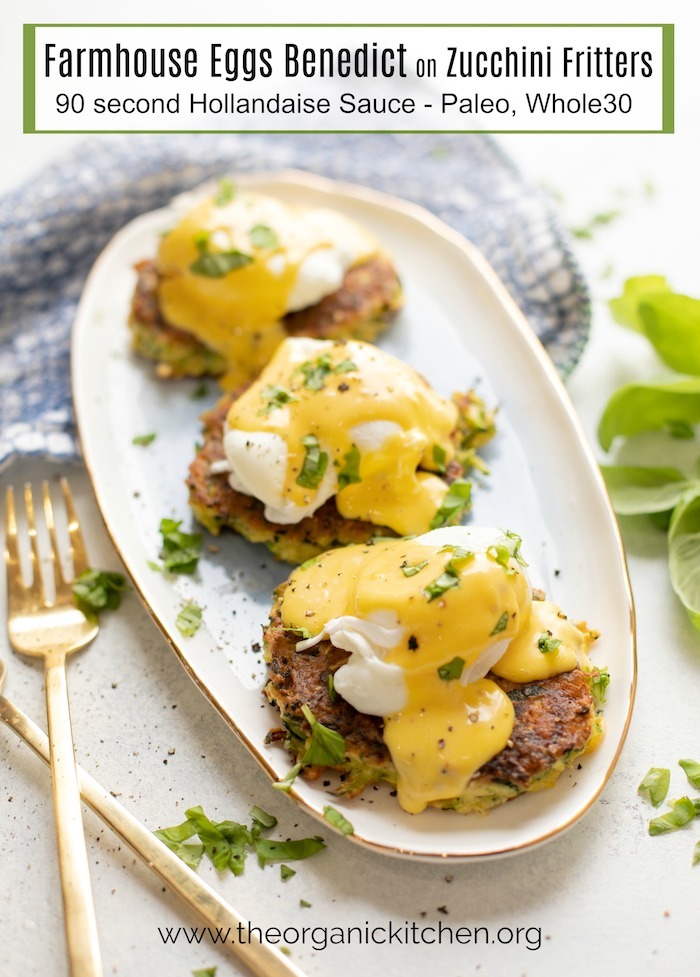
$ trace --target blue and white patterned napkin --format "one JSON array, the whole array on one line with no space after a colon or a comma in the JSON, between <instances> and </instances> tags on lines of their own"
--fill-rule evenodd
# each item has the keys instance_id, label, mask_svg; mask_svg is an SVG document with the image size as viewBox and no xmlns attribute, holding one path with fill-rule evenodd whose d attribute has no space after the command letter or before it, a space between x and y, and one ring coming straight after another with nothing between
<instances>
[{"instance_id":1,"label":"blue and white patterned napkin","mask_svg":"<svg viewBox=\"0 0 700 977\"><path fill-rule=\"evenodd\" d=\"M423 205L473 241L486 256L515 299L564 376L575 366L588 336L590 308L586 287L545 196L525 183L492 139L479 135L247 135L152 136L104 137L83 143L78 150L3 199L0 222L0 466L15 454L36 454L66 460L78 455L70 386L69 351L71 327L81 289L92 264L114 233L134 216L164 205L173 195L215 175L295 167L385 190Z\"/></svg>"}]
</instances>

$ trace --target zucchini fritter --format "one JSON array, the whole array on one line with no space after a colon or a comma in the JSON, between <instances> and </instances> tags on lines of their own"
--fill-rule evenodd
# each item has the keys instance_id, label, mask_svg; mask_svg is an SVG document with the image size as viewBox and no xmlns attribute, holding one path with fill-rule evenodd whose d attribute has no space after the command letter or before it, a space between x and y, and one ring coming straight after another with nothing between
<instances>
[{"instance_id":1,"label":"zucchini fritter","mask_svg":"<svg viewBox=\"0 0 700 977\"><path fill-rule=\"evenodd\" d=\"M593 750L602 735L602 724L591 689L596 670L589 673L578 668L541 681L518 684L489 673L488 677L502 688L513 702L515 721L509 744L478 771L462 796L434 802L433 806L464 813L483 812L525 792L551 787L563 771L583 753ZM269 680L264 692L279 711L284 726L269 732L267 742L283 742L297 763L306 751L310 729L301 709L306 704L317 721L343 735L347 753L342 764L334 768L340 775L339 793L353 797L372 784L384 781L394 786L397 775L382 737L383 719L360 713L329 688L329 677L348 660L350 654L325 640L304 651L296 651L297 637L281 627L279 609L284 584L278 591L269 626L264 631L265 656L269 666ZM323 775L325 767L306 767L302 775L313 780Z\"/></svg>"},{"instance_id":2,"label":"zucchini fritter","mask_svg":"<svg viewBox=\"0 0 700 977\"><path fill-rule=\"evenodd\" d=\"M402 288L396 272L388 258L380 255L347 270L342 287L313 306L287 315L282 321L289 336L305 336L322 339L357 339L373 342L397 314L402 305ZM136 265L138 277L132 301L129 323L134 353L157 362L156 373L162 379L222 375L226 366L224 358L188 333L166 322L161 315L158 305L158 275L154 260L143 260Z\"/></svg>"}]
</instances>

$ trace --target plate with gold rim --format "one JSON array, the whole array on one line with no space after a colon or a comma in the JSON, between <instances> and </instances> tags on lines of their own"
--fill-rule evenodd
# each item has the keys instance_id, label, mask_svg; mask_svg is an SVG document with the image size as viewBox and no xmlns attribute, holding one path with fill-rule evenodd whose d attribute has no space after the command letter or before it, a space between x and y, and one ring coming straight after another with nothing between
<instances>
[{"instance_id":1,"label":"plate with gold rim","mask_svg":"<svg viewBox=\"0 0 700 977\"><path fill-rule=\"evenodd\" d=\"M522 795L483 816L429 809L417 816L404 812L387 786L349 800L329 794L322 780L308 782L298 777L288 796L320 820L328 803L341 812L355 827L350 840L382 853L426 859L480 859L508 855L537 846L572 826L595 802L612 773L628 730L636 681L634 614L621 539L597 466L560 378L523 316L482 255L467 240L422 208L376 191L295 171L240 176L240 185L292 202L336 209L370 228L393 255L404 286L405 308L378 345L418 368L442 395L474 386L489 404L499 406L497 438L484 450L491 474L476 479L471 524L504 526L521 534L532 581L576 620L585 620L602 634L594 650L594 664L608 667L611 677L605 708L606 733L599 748L561 776L553 788ZM265 734L279 719L260 694L267 675L259 643L275 589L291 571L261 548L230 534L206 539L195 575L171 579L151 569L160 549L159 521L165 516L191 523L184 480L200 432L199 415L217 399L216 383L210 380L203 399L194 396L201 384L189 380L157 382L150 366L130 354L127 323L137 261L155 254L160 235L173 224L174 211L168 206L135 219L115 235L96 262L85 285L74 327L72 354L73 393L83 453L107 529L142 598L190 676L273 781L284 777L291 766L285 750L265 743ZM180 609L191 599L203 608L203 625L193 637L182 637L175 624ZM157 434L148 448L132 444L136 435Z\"/></svg>"}]
</instances>

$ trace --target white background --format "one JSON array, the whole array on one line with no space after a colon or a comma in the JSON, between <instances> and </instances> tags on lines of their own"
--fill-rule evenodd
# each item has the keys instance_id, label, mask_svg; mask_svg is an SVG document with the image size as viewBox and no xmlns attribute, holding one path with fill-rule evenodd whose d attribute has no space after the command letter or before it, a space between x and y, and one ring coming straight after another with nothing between
<instances>
[{"instance_id":1,"label":"white background","mask_svg":"<svg viewBox=\"0 0 700 977\"><path fill-rule=\"evenodd\" d=\"M546 939L538 952L516 947L339 949L295 953L294 960L311 976L399 973L416 976L428 969L453 977L486 974L492 977L579 977L591 973L641 977L695 972L700 951L696 912L700 871L689 864L699 825L667 837L650 839L645 832L650 810L636 795L636 786L650 765L674 766L680 756L700 757L697 702L700 683L700 639L671 594L665 564L665 540L641 521L626 520L624 531L638 611L640 678L636 711L621 760L599 803L574 830L537 851L497 863L463 867L414 864L378 859L333 837L324 855L301 864L297 876L283 886L275 869L262 873L252 864L242 878L212 881L241 912L257 921L305 925L412 919L497 926L541 926ZM569 389L590 433L611 391L629 379L654 375L660 367L641 339L611 324L605 303L629 274L666 273L676 289L697 295L698 158L700 147L698 45L700 17L691 3L605 2L564 5L494 1L486 11L472 4L432 3L431 20L670 21L676 24L676 134L651 136L507 136L499 141L531 179L559 191L564 221L579 226L597 212L619 209L623 216L576 247L595 299L593 339ZM71 665L71 684L78 755L84 764L151 828L175 821L186 804L201 803L217 817L243 818L254 801L274 809L289 835L315 834L316 824L271 794L265 778L191 683L133 596L104 626L95 648ZM3 977L64 976L66 970L47 772L5 729L0 729L0 939ZM188 975L194 967L218 965L218 977L240 972L229 957L211 947L161 947L156 926L198 924L89 816L87 826L106 973ZM2 185L7 188L29 177L80 137L21 135L21 22L57 20L54 3L5 3L0 31ZM7 690L36 718L43 714L40 670L0 649L11 670ZM88 522L95 563L116 566L84 478L77 474L81 507ZM353 20L426 20L425 6L359 3L352 8ZM157 20L156 8L126 2L102 15L104 20ZM65 21L97 20L94 4L64 3L60 14ZM329 5L308 3L294 6L294 20L330 20ZM289 18L287 3L250 7L249 20ZM44 475L48 466L14 464L4 480ZM193 20L192 5L169 4L161 19ZM234 20L230 6L211 2L201 19ZM671 785L675 797L687 788L677 767ZM313 904L311 909L299 909L300 897Z\"/></svg>"}]
</instances>

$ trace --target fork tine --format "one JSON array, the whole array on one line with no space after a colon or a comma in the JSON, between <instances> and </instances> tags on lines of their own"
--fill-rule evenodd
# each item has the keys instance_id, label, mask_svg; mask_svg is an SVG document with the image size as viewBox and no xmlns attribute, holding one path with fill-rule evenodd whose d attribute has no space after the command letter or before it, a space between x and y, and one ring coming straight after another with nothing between
<instances>
[{"instance_id":1,"label":"fork tine","mask_svg":"<svg viewBox=\"0 0 700 977\"><path fill-rule=\"evenodd\" d=\"M5 548L5 558L7 577L8 596L12 597L14 591L20 588L25 589L19 558L18 539L18 533L15 508L14 490L12 486L8 486L6 492L6 525Z\"/></svg>"},{"instance_id":2,"label":"fork tine","mask_svg":"<svg viewBox=\"0 0 700 977\"><path fill-rule=\"evenodd\" d=\"M66 583L61 564L60 555L55 528L55 523L48 481L43 481L42 486L43 506L46 524L48 529L51 543L50 552L50 558L53 570L55 587L57 596L66 586Z\"/></svg>"},{"instance_id":3,"label":"fork tine","mask_svg":"<svg viewBox=\"0 0 700 977\"><path fill-rule=\"evenodd\" d=\"M27 590L34 596L43 601L44 597L44 592L39 553L31 483L25 483L24 490L24 495L30 545L30 563L32 574L32 581Z\"/></svg>"},{"instance_id":4,"label":"fork tine","mask_svg":"<svg viewBox=\"0 0 700 977\"><path fill-rule=\"evenodd\" d=\"M61 488L68 517L68 531L70 542L74 579L81 575L88 567L88 560L84 541L68 480L64 477L60 481Z\"/></svg>"}]
</instances>

